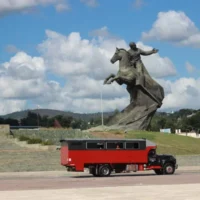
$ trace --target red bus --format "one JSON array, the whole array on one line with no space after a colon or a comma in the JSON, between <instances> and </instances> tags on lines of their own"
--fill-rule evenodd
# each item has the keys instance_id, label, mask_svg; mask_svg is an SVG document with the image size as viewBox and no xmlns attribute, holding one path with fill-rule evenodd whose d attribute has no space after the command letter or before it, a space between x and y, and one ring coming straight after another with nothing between
<instances>
[{"instance_id":1,"label":"red bus","mask_svg":"<svg viewBox=\"0 0 200 200\"><path fill-rule=\"evenodd\" d=\"M137 171L154 170L155 173L159 175L164 174L173 174L178 167L175 156L169 155L156 155L156 144L146 139L81 139L63 139L65 140L60 140L61 144L60 154L61 160L61 164L67 168L67 171L83 172L85 168L88 168L91 175L100 177L105 176L109 176L112 172L119 173L123 172L127 170L137 172Z\"/></svg>"}]
</instances>

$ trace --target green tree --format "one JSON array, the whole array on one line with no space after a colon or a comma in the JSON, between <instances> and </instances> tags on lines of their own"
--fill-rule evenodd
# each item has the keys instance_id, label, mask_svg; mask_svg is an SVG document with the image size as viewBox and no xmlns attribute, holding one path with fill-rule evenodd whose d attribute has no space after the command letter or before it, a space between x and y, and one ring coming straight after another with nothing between
<instances>
[{"instance_id":1,"label":"green tree","mask_svg":"<svg viewBox=\"0 0 200 200\"><path fill-rule=\"evenodd\" d=\"M39 114L31 112L32 111L29 111L26 118L23 118L21 121L21 125L28 126L37 126L38 124L41 120L41 116Z\"/></svg>"}]
</instances>

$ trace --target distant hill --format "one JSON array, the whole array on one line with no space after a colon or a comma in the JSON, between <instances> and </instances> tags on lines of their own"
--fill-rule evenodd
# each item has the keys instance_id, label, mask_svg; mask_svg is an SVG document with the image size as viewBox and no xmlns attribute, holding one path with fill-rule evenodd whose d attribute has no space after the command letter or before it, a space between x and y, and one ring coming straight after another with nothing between
<instances>
[{"instance_id":1,"label":"distant hill","mask_svg":"<svg viewBox=\"0 0 200 200\"><path fill-rule=\"evenodd\" d=\"M0 116L0 117L5 119L10 118L19 120L20 119L27 117L28 112L30 111L34 113L38 113L41 116L46 116L50 117L50 118L58 115L67 116L71 116L76 119L82 119L86 121L88 121L92 118L96 118L101 117L101 113L100 112L96 113L75 113L67 111L56 110L50 109L35 109L31 110L27 110L15 112L5 115ZM155 115L155 117L170 117L178 119L179 118L186 117L190 117L195 115L200 112L200 108L199 110L189 109L180 109L180 110L173 113L160 112L156 112ZM108 117L114 114L114 110L113 112L105 112L103 113L104 117Z\"/></svg>"},{"instance_id":2,"label":"distant hill","mask_svg":"<svg viewBox=\"0 0 200 200\"><path fill-rule=\"evenodd\" d=\"M0 116L1 117L5 119L10 118L19 120L20 119L27 117L27 115L29 111L35 113L39 114L40 116L44 116L53 117L58 115L67 116L71 116L76 119L85 119L83 120L88 121L92 118L96 118L101 116L101 113L76 113L64 111L48 109L36 109L32 110L27 110L15 112L5 115ZM113 112L107 112L103 113L104 117L107 117L113 114Z\"/></svg>"},{"instance_id":3,"label":"distant hill","mask_svg":"<svg viewBox=\"0 0 200 200\"><path fill-rule=\"evenodd\" d=\"M181 109L179 110L175 111L177 112L170 112L172 113L166 112L156 112L155 115L156 116L164 117L169 116L176 118L183 117L189 117L193 116L198 113L200 112L200 108L199 110L191 109Z\"/></svg>"}]
</instances>

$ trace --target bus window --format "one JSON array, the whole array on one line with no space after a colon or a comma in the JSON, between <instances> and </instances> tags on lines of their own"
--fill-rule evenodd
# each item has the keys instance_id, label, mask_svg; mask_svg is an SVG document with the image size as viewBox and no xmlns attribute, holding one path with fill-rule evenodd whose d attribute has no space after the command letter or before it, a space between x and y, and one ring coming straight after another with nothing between
<instances>
[{"instance_id":1,"label":"bus window","mask_svg":"<svg viewBox=\"0 0 200 200\"><path fill-rule=\"evenodd\" d=\"M85 144L82 142L77 142L79 141L75 142L70 142L69 145L69 149L72 150L77 150L84 149L85 148Z\"/></svg>"},{"instance_id":2,"label":"bus window","mask_svg":"<svg viewBox=\"0 0 200 200\"><path fill-rule=\"evenodd\" d=\"M104 143L94 142L87 142L87 149L104 149Z\"/></svg>"},{"instance_id":3,"label":"bus window","mask_svg":"<svg viewBox=\"0 0 200 200\"><path fill-rule=\"evenodd\" d=\"M107 149L123 149L123 143L112 142L108 142L107 145Z\"/></svg>"},{"instance_id":4,"label":"bus window","mask_svg":"<svg viewBox=\"0 0 200 200\"><path fill-rule=\"evenodd\" d=\"M82 145L82 142L72 142L71 145L74 146L78 146Z\"/></svg>"},{"instance_id":5,"label":"bus window","mask_svg":"<svg viewBox=\"0 0 200 200\"><path fill-rule=\"evenodd\" d=\"M137 142L127 142L126 145L126 149L139 149L139 143Z\"/></svg>"}]
</instances>

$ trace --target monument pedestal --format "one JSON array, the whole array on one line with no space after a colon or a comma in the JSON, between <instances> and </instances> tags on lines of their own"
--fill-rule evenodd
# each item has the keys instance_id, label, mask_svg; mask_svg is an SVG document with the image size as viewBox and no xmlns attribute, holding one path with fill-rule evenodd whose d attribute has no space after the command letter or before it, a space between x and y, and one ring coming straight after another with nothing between
<instances>
[{"instance_id":1,"label":"monument pedestal","mask_svg":"<svg viewBox=\"0 0 200 200\"><path fill-rule=\"evenodd\" d=\"M119 113L109 119L108 123L106 125L108 130L109 129L114 129L133 130L146 130L151 121L151 120L159 106L160 105L151 98L151 97L146 94L142 90L138 90L136 96L137 96L136 100L131 102L126 108Z\"/></svg>"}]
</instances>

